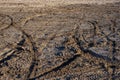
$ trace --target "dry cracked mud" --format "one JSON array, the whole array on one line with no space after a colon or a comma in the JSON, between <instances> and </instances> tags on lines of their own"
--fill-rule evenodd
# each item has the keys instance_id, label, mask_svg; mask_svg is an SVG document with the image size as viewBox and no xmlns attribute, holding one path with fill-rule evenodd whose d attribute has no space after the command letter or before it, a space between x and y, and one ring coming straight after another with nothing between
<instances>
[{"instance_id":1,"label":"dry cracked mud","mask_svg":"<svg viewBox=\"0 0 120 80\"><path fill-rule=\"evenodd\" d=\"M120 3L111 4L98 5L80 4L76 4L47 9L36 8L34 11L24 12L25 11L15 12L0 12L0 80L120 80Z\"/></svg>"}]
</instances>

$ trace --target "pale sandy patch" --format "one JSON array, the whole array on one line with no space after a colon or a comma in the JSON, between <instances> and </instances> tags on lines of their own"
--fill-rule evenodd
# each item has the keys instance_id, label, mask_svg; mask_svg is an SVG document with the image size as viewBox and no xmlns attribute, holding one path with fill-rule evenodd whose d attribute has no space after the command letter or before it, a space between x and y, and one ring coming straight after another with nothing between
<instances>
[{"instance_id":1,"label":"pale sandy patch","mask_svg":"<svg viewBox=\"0 0 120 80\"><path fill-rule=\"evenodd\" d=\"M102 4L111 3L120 2L120 0L0 0L0 7L44 7L48 6L46 7L51 6L59 6L63 5L76 4Z\"/></svg>"}]
</instances>

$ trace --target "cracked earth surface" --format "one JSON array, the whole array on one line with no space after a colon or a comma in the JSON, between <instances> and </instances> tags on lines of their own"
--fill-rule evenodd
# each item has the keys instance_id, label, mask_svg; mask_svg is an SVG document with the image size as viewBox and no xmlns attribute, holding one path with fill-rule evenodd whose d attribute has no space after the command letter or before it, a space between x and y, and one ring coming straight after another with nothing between
<instances>
[{"instance_id":1,"label":"cracked earth surface","mask_svg":"<svg viewBox=\"0 0 120 80\"><path fill-rule=\"evenodd\" d=\"M83 5L79 4L75 5L71 5L42 10L39 9L33 12L10 12L4 13L6 12L0 12L0 80L120 80L120 42L120 3L114 3L116 4L96 5Z\"/></svg>"}]
</instances>

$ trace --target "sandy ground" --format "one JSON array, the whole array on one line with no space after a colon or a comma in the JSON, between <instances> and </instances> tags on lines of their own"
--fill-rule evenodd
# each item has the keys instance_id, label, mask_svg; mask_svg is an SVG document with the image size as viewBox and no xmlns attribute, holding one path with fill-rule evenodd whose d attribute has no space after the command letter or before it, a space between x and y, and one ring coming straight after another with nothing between
<instances>
[{"instance_id":1,"label":"sandy ground","mask_svg":"<svg viewBox=\"0 0 120 80\"><path fill-rule=\"evenodd\" d=\"M120 0L4 0L0 1L0 7L22 7L20 6L27 7L39 7L54 6L69 5L70 4L101 4L110 3L119 2Z\"/></svg>"},{"instance_id":2,"label":"sandy ground","mask_svg":"<svg viewBox=\"0 0 120 80\"><path fill-rule=\"evenodd\" d=\"M120 22L120 3L114 3L113 0L109 1L105 0L95 2L100 3L112 2L112 3L108 4L101 5L93 4L95 5L82 4L78 3L88 3L87 0L82 2L77 0L73 2L72 0L64 0L63 2L59 0L48 2L47 0L34 3L43 6L44 4L45 8L41 8L33 6L35 10L33 11L25 12L23 11L28 11L29 7L32 6L32 2L24 2L20 1L15 3L9 1L9 2L6 1L1 3L2 7L0 9L0 80L120 80ZM59 6L56 4L61 4L61 6L57 7L46 7L45 4L48 6L48 4L51 6ZM95 3L93 0L91 1L89 0L89 3ZM72 5L66 5L70 3Z\"/></svg>"},{"instance_id":3,"label":"sandy ground","mask_svg":"<svg viewBox=\"0 0 120 80\"><path fill-rule=\"evenodd\" d=\"M1 7L0 12L19 12L20 11L25 12L29 12L33 11L34 12L38 7L38 9L43 8L56 8L56 7L68 5L73 4L97 4L101 5L99 4L113 3L120 2L120 0L0 0L0 9Z\"/></svg>"}]
</instances>

